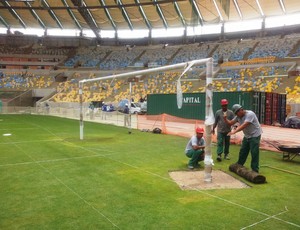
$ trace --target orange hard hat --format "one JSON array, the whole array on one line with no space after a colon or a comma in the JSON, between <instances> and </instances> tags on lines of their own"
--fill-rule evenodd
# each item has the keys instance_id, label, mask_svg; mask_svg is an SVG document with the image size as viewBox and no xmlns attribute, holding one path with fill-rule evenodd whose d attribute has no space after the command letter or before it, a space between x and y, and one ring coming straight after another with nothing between
<instances>
[{"instance_id":1,"label":"orange hard hat","mask_svg":"<svg viewBox=\"0 0 300 230\"><path fill-rule=\"evenodd\" d=\"M228 100L226 99L222 99L221 101L221 105L228 105Z\"/></svg>"},{"instance_id":2,"label":"orange hard hat","mask_svg":"<svg viewBox=\"0 0 300 230\"><path fill-rule=\"evenodd\" d=\"M196 133L202 133L203 134L204 133L204 129L200 127L197 127L196 129Z\"/></svg>"}]
</instances>

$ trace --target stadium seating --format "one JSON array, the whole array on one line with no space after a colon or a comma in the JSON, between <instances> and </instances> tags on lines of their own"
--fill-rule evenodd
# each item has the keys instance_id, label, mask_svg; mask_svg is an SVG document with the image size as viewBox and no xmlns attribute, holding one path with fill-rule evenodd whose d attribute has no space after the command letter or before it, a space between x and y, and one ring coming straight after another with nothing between
<instances>
[{"instance_id":1,"label":"stadium seating","mask_svg":"<svg viewBox=\"0 0 300 230\"><path fill-rule=\"evenodd\" d=\"M61 56L65 56L69 53L69 49L59 48L48 47L44 46L36 45L31 48L31 54L44 55Z\"/></svg>"},{"instance_id":2,"label":"stadium seating","mask_svg":"<svg viewBox=\"0 0 300 230\"><path fill-rule=\"evenodd\" d=\"M208 43L202 44L204 43L198 44L199 43L195 44L191 44L182 46L179 51L175 56L171 62L173 64L175 64L185 62L192 60L199 59L207 58L209 54L217 45L217 43Z\"/></svg>"},{"instance_id":3,"label":"stadium seating","mask_svg":"<svg viewBox=\"0 0 300 230\"><path fill-rule=\"evenodd\" d=\"M63 64L67 67L81 67L94 68L88 78L111 75L113 71L123 69L132 65L143 67L152 65L157 66L185 62L190 60L206 58L213 54L215 68L218 60L222 59L224 63L220 65L221 69L215 76L213 84L216 91L250 91L254 90L270 92L275 91L281 86L285 80L290 64L269 64L277 62L277 58L283 58L289 56L300 56L299 34L282 37L276 36L244 40L231 40L223 42L211 42L170 46L163 45L143 46L118 46L82 47L77 50L74 55ZM126 79L115 79L86 83L84 87L84 101L107 101L116 102L129 97L129 87ZM161 94L170 93L176 93L176 81L182 71L153 74L146 76L142 82L132 82L132 98L137 101L149 94L157 93ZM9 72L0 72L0 88L21 90L35 88L54 87L54 78L28 72L24 73L15 71ZM70 102L79 101L78 88L78 80L86 77L86 73L79 72L72 75L72 79L57 85L57 93L51 100L58 102ZM67 55L70 49L50 48L36 45L21 48L19 47L0 46L0 54L17 54L29 52L34 55ZM193 68L182 77L182 92L201 92L205 90L203 82L198 80L201 76L205 77L205 65ZM294 85L289 85L285 90L292 96L299 97L299 78ZM250 59L244 60L249 55ZM245 69L245 65L250 66ZM254 47L256 48L250 53Z\"/></svg>"},{"instance_id":4,"label":"stadium seating","mask_svg":"<svg viewBox=\"0 0 300 230\"><path fill-rule=\"evenodd\" d=\"M25 54L26 52L26 46L25 48L23 47L16 47L4 45L0 45L0 54Z\"/></svg>"},{"instance_id":5,"label":"stadium seating","mask_svg":"<svg viewBox=\"0 0 300 230\"><path fill-rule=\"evenodd\" d=\"M0 72L0 88L12 89L19 90L31 89L36 88L47 88L51 86L55 79L53 77L36 75L32 73L28 72L24 73L22 72L18 72L4 73Z\"/></svg>"},{"instance_id":6,"label":"stadium seating","mask_svg":"<svg viewBox=\"0 0 300 230\"><path fill-rule=\"evenodd\" d=\"M96 67L99 62L105 57L108 52L109 52L107 48L97 47L82 47L78 49L76 55L70 58L66 61L64 65L68 67L80 66L83 67Z\"/></svg>"},{"instance_id":7,"label":"stadium seating","mask_svg":"<svg viewBox=\"0 0 300 230\"><path fill-rule=\"evenodd\" d=\"M287 75L288 66L283 65L283 66L260 67L258 68L251 68L243 69L245 68L239 69L225 69L218 73L216 77L214 78L231 78L235 79L240 78L245 79L247 80L253 78L251 77L264 76L268 76Z\"/></svg>"},{"instance_id":8,"label":"stadium seating","mask_svg":"<svg viewBox=\"0 0 300 230\"><path fill-rule=\"evenodd\" d=\"M100 63L100 69L109 70L122 69L127 67L142 53L144 48L140 48L136 47L133 48L124 47L120 48L115 48L110 54L104 61Z\"/></svg>"},{"instance_id":9,"label":"stadium seating","mask_svg":"<svg viewBox=\"0 0 300 230\"><path fill-rule=\"evenodd\" d=\"M139 59L137 62L142 63L143 63L144 66L147 65L149 66L149 63L152 63L153 66L159 66L166 65L169 60L170 60L172 56L179 48L178 46L171 46L173 47L168 46L164 46L160 45L161 46L152 46L148 47L144 53Z\"/></svg>"},{"instance_id":10,"label":"stadium seating","mask_svg":"<svg viewBox=\"0 0 300 230\"><path fill-rule=\"evenodd\" d=\"M290 37L282 38L279 36L273 36L271 37L267 37L258 39L259 43L251 55L249 55L249 59L260 57L264 57L273 56L280 58L284 58L287 57L290 52L294 47L297 43L299 39L298 37Z\"/></svg>"},{"instance_id":11,"label":"stadium seating","mask_svg":"<svg viewBox=\"0 0 300 230\"><path fill-rule=\"evenodd\" d=\"M220 43L218 47L213 54L213 56L214 60L219 61L217 60L230 61L236 61L243 60L245 54L255 45L256 41L254 40L231 40L231 41Z\"/></svg>"},{"instance_id":12,"label":"stadium seating","mask_svg":"<svg viewBox=\"0 0 300 230\"><path fill-rule=\"evenodd\" d=\"M291 56L292 57L300 57L300 46L295 50L296 51L292 53Z\"/></svg>"},{"instance_id":13,"label":"stadium seating","mask_svg":"<svg viewBox=\"0 0 300 230\"><path fill-rule=\"evenodd\" d=\"M287 102L290 103L300 103L300 76L298 76L295 78L294 85L289 86L291 87L286 87L285 90L287 94Z\"/></svg>"}]
</instances>

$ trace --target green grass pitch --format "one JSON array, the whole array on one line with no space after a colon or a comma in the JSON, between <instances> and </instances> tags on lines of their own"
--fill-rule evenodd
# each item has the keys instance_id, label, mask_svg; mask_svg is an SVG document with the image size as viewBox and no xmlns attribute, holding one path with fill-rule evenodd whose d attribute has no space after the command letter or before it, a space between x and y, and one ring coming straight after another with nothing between
<instances>
[{"instance_id":1,"label":"green grass pitch","mask_svg":"<svg viewBox=\"0 0 300 230\"><path fill-rule=\"evenodd\" d=\"M136 130L129 136L127 129L116 126L85 122L85 140L79 141L79 121L54 117L31 115L0 115L0 229L168 229L281 229L300 229L300 177L300 161L296 158L291 162L283 161L279 153L261 151L260 160L261 165L268 165L296 173L292 174L261 166L260 172L267 177L268 183L260 185L249 184L252 188L197 191L183 191L169 178L168 171L186 169L187 159L183 153L188 138L147 133ZM221 169L228 172L228 166L237 160L239 146L231 146L231 161L215 162L214 169ZM250 155L246 166L249 167ZM8 133L12 136L2 136Z\"/></svg>"}]
</instances>

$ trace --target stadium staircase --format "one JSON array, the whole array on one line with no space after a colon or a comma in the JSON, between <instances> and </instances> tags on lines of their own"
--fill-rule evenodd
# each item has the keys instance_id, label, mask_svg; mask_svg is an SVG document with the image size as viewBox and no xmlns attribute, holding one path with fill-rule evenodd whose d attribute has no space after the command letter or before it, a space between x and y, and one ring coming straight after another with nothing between
<instances>
[{"instance_id":1,"label":"stadium staircase","mask_svg":"<svg viewBox=\"0 0 300 230\"><path fill-rule=\"evenodd\" d=\"M69 49L69 50L68 54L65 56L66 57L61 59L59 65L58 63L58 67L65 68L67 67L64 65L66 61L70 59L71 58L72 58L76 55L77 51L77 49Z\"/></svg>"},{"instance_id":2,"label":"stadium staircase","mask_svg":"<svg viewBox=\"0 0 300 230\"><path fill-rule=\"evenodd\" d=\"M44 102L45 101L49 100L57 93L56 89L51 90L53 91L49 91L49 94L48 94L38 101L37 100L37 104L40 103Z\"/></svg>"},{"instance_id":3,"label":"stadium staircase","mask_svg":"<svg viewBox=\"0 0 300 230\"><path fill-rule=\"evenodd\" d=\"M113 51L110 51L106 53L105 57L101 60L99 61L97 65L98 65L99 67L100 63L105 62L108 58L109 60L109 58L111 55Z\"/></svg>"},{"instance_id":4,"label":"stadium staircase","mask_svg":"<svg viewBox=\"0 0 300 230\"><path fill-rule=\"evenodd\" d=\"M297 43L295 45L291 50L287 56L289 57L294 53L298 50L297 49L300 45L300 38Z\"/></svg>"},{"instance_id":5,"label":"stadium staircase","mask_svg":"<svg viewBox=\"0 0 300 230\"><path fill-rule=\"evenodd\" d=\"M170 58L167 62L166 66L167 65L170 65L173 60L176 56L182 49L183 48L179 48Z\"/></svg>"},{"instance_id":6,"label":"stadium staircase","mask_svg":"<svg viewBox=\"0 0 300 230\"><path fill-rule=\"evenodd\" d=\"M208 57L212 57L215 51L218 49L219 45L216 45L211 51L208 55ZM204 45L203 43L202 45Z\"/></svg>"},{"instance_id":7,"label":"stadium staircase","mask_svg":"<svg viewBox=\"0 0 300 230\"><path fill-rule=\"evenodd\" d=\"M141 54L140 54L131 62L129 66L134 66L135 63L140 60L141 57L145 54L147 50L146 49L142 51Z\"/></svg>"},{"instance_id":8,"label":"stadium staircase","mask_svg":"<svg viewBox=\"0 0 300 230\"><path fill-rule=\"evenodd\" d=\"M259 42L256 42L254 46L247 52L246 53L243 58L243 60L247 60L248 58L253 52L257 46L258 46Z\"/></svg>"},{"instance_id":9,"label":"stadium staircase","mask_svg":"<svg viewBox=\"0 0 300 230\"><path fill-rule=\"evenodd\" d=\"M102 60L98 60L100 61L95 65L98 66L99 66L101 62L103 62L109 57L112 52L113 51L108 51Z\"/></svg>"}]
</instances>

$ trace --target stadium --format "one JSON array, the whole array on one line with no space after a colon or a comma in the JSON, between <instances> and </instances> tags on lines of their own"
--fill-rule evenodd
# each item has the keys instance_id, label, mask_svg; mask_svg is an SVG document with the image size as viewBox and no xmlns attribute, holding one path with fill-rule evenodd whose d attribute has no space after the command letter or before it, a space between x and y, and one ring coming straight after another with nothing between
<instances>
[{"instance_id":1,"label":"stadium","mask_svg":"<svg viewBox=\"0 0 300 230\"><path fill-rule=\"evenodd\" d=\"M300 4L298 0L154 0L150 1L130 0L0 0L0 173L0 229L251 229L300 229L299 189L300 123ZM242 118L244 111L252 111L262 132L259 144L259 174L253 166L254 152L253 145L242 170L234 168L240 161L246 139L250 143ZM230 127L230 157L219 158L219 126L216 122L217 114L224 104L233 111L241 125ZM204 146L195 146L204 151L199 165L191 165L185 147L195 132L204 136ZM224 121L229 125L228 112L224 112Z\"/></svg>"}]
</instances>

